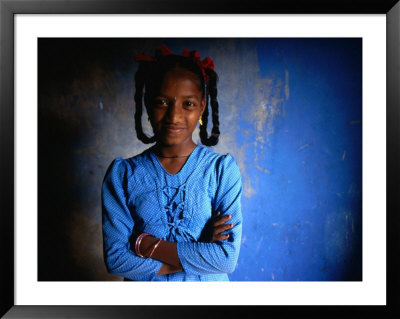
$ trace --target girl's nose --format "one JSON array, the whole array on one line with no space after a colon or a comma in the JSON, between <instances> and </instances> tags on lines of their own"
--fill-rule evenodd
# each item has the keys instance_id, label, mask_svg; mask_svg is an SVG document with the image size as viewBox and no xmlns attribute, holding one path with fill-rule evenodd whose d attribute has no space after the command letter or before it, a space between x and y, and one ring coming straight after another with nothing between
<instances>
[{"instance_id":1,"label":"girl's nose","mask_svg":"<svg viewBox=\"0 0 400 319\"><path fill-rule=\"evenodd\" d=\"M176 99L172 101L168 110L168 117L171 122L175 122L180 119L182 115L182 111L181 107L178 106L178 101L177 103Z\"/></svg>"}]
</instances>

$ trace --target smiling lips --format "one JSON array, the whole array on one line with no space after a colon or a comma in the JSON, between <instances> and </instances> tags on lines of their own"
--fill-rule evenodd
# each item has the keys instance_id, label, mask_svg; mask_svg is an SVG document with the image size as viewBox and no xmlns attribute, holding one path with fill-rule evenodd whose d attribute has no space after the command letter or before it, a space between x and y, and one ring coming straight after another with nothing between
<instances>
[{"instance_id":1,"label":"smiling lips","mask_svg":"<svg viewBox=\"0 0 400 319\"><path fill-rule=\"evenodd\" d=\"M184 130L184 128L182 127L170 125L165 127L166 132L170 134L178 134Z\"/></svg>"}]
</instances>

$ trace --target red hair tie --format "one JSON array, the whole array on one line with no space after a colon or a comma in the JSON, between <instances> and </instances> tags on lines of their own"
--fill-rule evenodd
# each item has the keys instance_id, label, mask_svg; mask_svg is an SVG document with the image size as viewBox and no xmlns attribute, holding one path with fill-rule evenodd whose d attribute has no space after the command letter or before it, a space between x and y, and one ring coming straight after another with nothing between
<instances>
[{"instance_id":1,"label":"red hair tie","mask_svg":"<svg viewBox=\"0 0 400 319\"><path fill-rule=\"evenodd\" d=\"M208 57L207 57L202 60L201 61L200 56L197 51L193 51L192 53L192 57L195 63L197 63L201 70L205 81L208 85L209 80L209 76L207 74L205 70L206 69L214 70L214 62ZM159 46L156 50L156 57L159 56L164 56L171 55L173 54L171 50L165 45L161 45L163 46ZM135 61L139 62L144 61L155 61L156 59L147 54L139 54L135 56ZM183 58L184 57L191 57L191 55L190 51L186 48L185 48L182 53Z\"/></svg>"},{"instance_id":2,"label":"red hair tie","mask_svg":"<svg viewBox=\"0 0 400 319\"><path fill-rule=\"evenodd\" d=\"M161 45L163 46L159 46L156 50L156 54L158 53L162 55L163 56L171 55L173 54L172 51L165 45Z\"/></svg>"},{"instance_id":3,"label":"red hair tie","mask_svg":"<svg viewBox=\"0 0 400 319\"><path fill-rule=\"evenodd\" d=\"M197 51L193 51L192 56L193 56L193 60L197 63L201 70L206 83L208 84L209 80L209 77L206 72L205 69L209 69L214 70L214 62L208 57L207 57L201 61L199 53ZM182 56L189 57L190 57L190 53L188 49L186 48L185 48L182 53Z\"/></svg>"},{"instance_id":4,"label":"red hair tie","mask_svg":"<svg viewBox=\"0 0 400 319\"><path fill-rule=\"evenodd\" d=\"M138 54L135 56L135 60L136 62L147 61L154 61L154 60L150 55L146 54Z\"/></svg>"}]
</instances>

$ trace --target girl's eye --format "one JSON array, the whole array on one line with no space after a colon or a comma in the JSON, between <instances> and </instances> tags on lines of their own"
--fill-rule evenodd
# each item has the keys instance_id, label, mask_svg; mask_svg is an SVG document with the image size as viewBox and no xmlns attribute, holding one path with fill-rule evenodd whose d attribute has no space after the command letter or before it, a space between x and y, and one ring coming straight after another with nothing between
<instances>
[{"instance_id":1,"label":"girl's eye","mask_svg":"<svg viewBox=\"0 0 400 319\"><path fill-rule=\"evenodd\" d=\"M167 101L163 99L160 99L155 101L156 106L162 107L164 106L168 106L168 102Z\"/></svg>"},{"instance_id":2,"label":"girl's eye","mask_svg":"<svg viewBox=\"0 0 400 319\"><path fill-rule=\"evenodd\" d=\"M187 101L183 104L187 107L194 107L195 105L195 103L191 101Z\"/></svg>"}]
</instances>

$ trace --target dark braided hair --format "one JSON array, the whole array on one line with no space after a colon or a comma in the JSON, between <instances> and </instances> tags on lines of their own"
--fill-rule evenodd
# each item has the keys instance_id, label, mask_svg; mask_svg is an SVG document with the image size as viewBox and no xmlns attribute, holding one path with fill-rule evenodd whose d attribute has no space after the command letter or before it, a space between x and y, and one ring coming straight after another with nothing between
<instances>
[{"instance_id":1,"label":"dark braided hair","mask_svg":"<svg viewBox=\"0 0 400 319\"><path fill-rule=\"evenodd\" d=\"M218 77L215 71L209 68L203 69L194 57L195 51L192 51L188 57L170 54L164 55L158 50L154 59L149 59L141 60L135 76L135 95L134 97L136 106L135 119L135 127L138 139L147 144L156 142L156 136L149 137L144 133L141 120L143 111L143 100L146 108L148 108L151 95L158 91L166 74L170 71L176 68L182 68L196 75L199 80L198 85L199 89L202 93L202 97L206 99L206 104L202 119L203 125L200 126L200 139L203 145L210 146L217 145L220 133L219 128L219 118L218 111L219 105L217 99L217 85ZM207 127L208 119L208 104L211 104L213 126L211 131L211 135L208 137ZM209 78L207 84L204 75Z\"/></svg>"},{"instance_id":2,"label":"dark braided hair","mask_svg":"<svg viewBox=\"0 0 400 319\"><path fill-rule=\"evenodd\" d=\"M208 84L206 88L206 106L202 118L203 125L200 126L200 131L199 133L202 144L209 146L217 145L220 133L219 126L219 106L217 98L217 83L218 79L217 75L214 70L207 69L206 72L209 78ZM211 135L209 138L207 133L208 115L208 105L210 101L212 113L212 120L213 126L211 131Z\"/></svg>"},{"instance_id":3,"label":"dark braided hair","mask_svg":"<svg viewBox=\"0 0 400 319\"><path fill-rule=\"evenodd\" d=\"M142 62L140 65L138 70L135 75L135 95L134 97L136 106L135 119L135 129L139 140L146 144L153 143L156 141L156 137L154 136L150 138L143 132L142 121L142 110L143 112L142 102L143 98L142 98L145 79L146 69L145 67L148 62Z\"/></svg>"}]
</instances>

